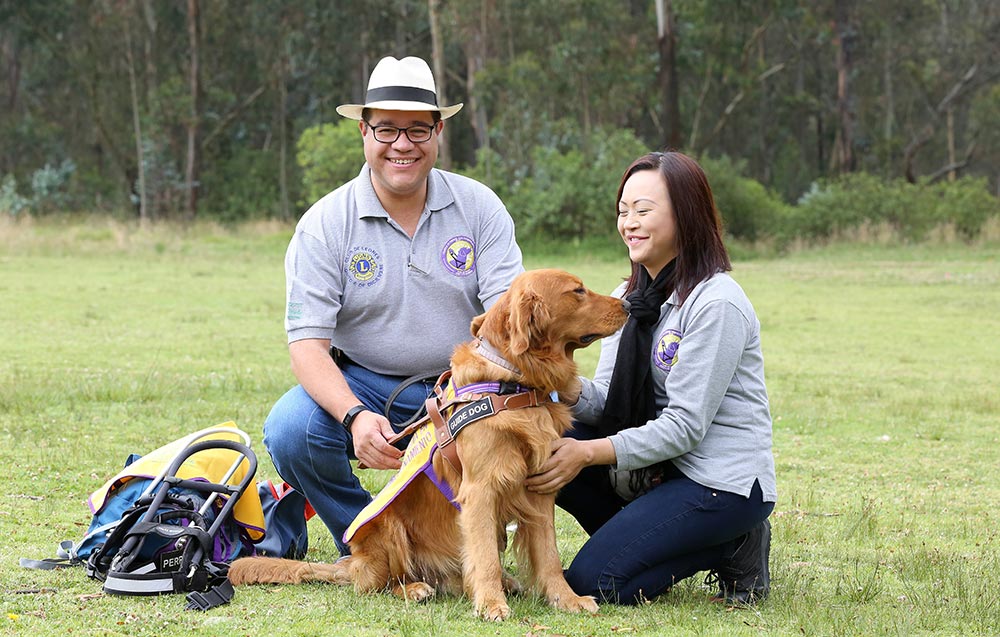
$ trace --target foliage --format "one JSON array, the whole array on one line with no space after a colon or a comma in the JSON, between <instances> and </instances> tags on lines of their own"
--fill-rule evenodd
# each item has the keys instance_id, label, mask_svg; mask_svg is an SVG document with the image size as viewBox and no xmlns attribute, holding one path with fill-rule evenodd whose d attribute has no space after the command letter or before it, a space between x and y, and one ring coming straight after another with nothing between
<instances>
[{"instance_id":1,"label":"foliage","mask_svg":"<svg viewBox=\"0 0 1000 637\"><path fill-rule=\"evenodd\" d=\"M322 124L310 127L304 130L298 141L296 159L302 171L302 206L308 206L344 183L357 176L365 160L357 122L353 120L344 119L334 124Z\"/></svg>"},{"instance_id":2,"label":"foliage","mask_svg":"<svg viewBox=\"0 0 1000 637\"><path fill-rule=\"evenodd\" d=\"M30 201L17 193L17 179L11 174L6 174L0 181L0 212L15 217L30 206Z\"/></svg>"},{"instance_id":3,"label":"foliage","mask_svg":"<svg viewBox=\"0 0 1000 637\"><path fill-rule=\"evenodd\" d=\"M186 190L186 184L176 159L165 145L165 138L156 134L144 135L141 142L143 150L142 162L145 178L145 187L147 199L152 218L167 217L183 209L183 203ZM139 180L137 176L132 190L131 201L134 206L139 206L140 190Z\"/></svg>"},{"instance_id":4,"label":"foliage","mask_svg":"<svg viewBox=\"0 0 1000 637\"><path fill-rule=\"evenodd\" d=\"M995 168L1000 165L1000 126L996 126L1000 118L1000 82L976 97L970 108L970 129L976 132L975 158ZM991 188L987 187L995 196L1000 196L1000 180L994 180Z\"/></svg>"},{"instance_id":5,"label":"foliage","mask_svg":"<svg viewBox=\"0 0 1000 637\"><path fill-rule=\"evenodd\" d=\"M964 177L953 182L943 181L928 189L928 195L936 205L932 216L940 222L949 222L954 224L959 236L970 241L978 237L985 223L990 219L1000 215L1000 203L988 190L988 184L985 178Z\"/></svg>"},{"instance_id":6,"label":"foliage","mask_svg":"<svg viewBox=\"0 0 1000 637\"><path fill-rule=\"evenodd\" d=\"M44 214L64 210L70 201L70 184L77 167L72 160L65 159L56 166L48 163L31 174L31 196L18 195L16 178L11 174L5 175L0 183L0 212L5 212L12 216L16 216L25 209L36 214Z\"/></svg>"},{"instance_id":7,"label":"foliage","mask_svg":"<svg viewBox=\"0 0 1000 637\"><path fill-rule=\"evenodd\" d=\"M799 199L793 219L792 234L810 240L825 239L857 227L867 220L880 220L886 217L884 210L893 211L893 217L898 218L909 227L917 226L916 210L908 205L899 206L903 194L909 190L905 187L897 190L895 198L887 197L881 180L875 176L863 173L845 176L839 179L814 183L810 190Z\"/></svg>"},{"instance_id":8,"label":"foliage","mask_svg":"<svg viewBox=\"0 0 1000 637\"><path fill-rule=\"evenodd\" d=\"M35 212L43 214L63 209L68 201L68 191L69 182L76 169L74 162L69 159L65 159L56 166L47 163L32 175L32 207Z\"/></svg>"},{"instance_id":9,"label":"foliage","mask_svg":"<svg viewBox=\"0 0 1000 637\"><path fill-rule=\"evenodd\" d=\"M504 201L515 220L519 233L565 239L570 238L599 237L613 232L615 204L613 200L623 172L630 162L647 151L643 143L627 130L599 129L588 135L580 135L568 128L564 135L553 134L557 145L534 148L529 162L509 161L493 151L481 150L475 166L462 171L467 175L490 185ZM559 130L559 122L551 130Z\"/></svg>"},{"instance_id":10,"label":"foliage","mask_svg":"<svg viewBox=\"0 0 1000 637\"><path fill-rule=\"evenodd\" d=\"M1000 213L997 200L987 190L985 179L964 178L951 182L945 181L934 183L922 181L914 185L900 179L887 181L866 173L856 173L817 183L800 199L791 218L790 234L811 241L821 240L847 233L866 225L888 224L900 238L909 241L922 241L935 226L951 223L962 238L971 240L977 237L986 221Z\"/></svg>"},{"instance_id":11,"label":"foliage","mask_svg":"<svg viewBox=\"0 0 1000 637\"><path fill-rule=\"evenodd\" d=\"M219 162L216 169L206 174L202 184L202 200L205 216L227 222L235 222L243 220L280 217L279 205L280 197L278 182L273 178L278 169L278 158L274 153L248 148L239 148Z\"/></svg>"},{"instance_id":12,"label":"foliage","mask_svg":"<svg viewBox=\"0 0 1000 637\"><path fill-rule=\"evenodd\" d=\"M725 231L735 238L753 242L781 231L783 221L787 216L787 207L777 195L768 191L762 184L750 178L743 176L746 162L723 156L715 159L704 157L699 160L712 188L716 205L721 215Z\"/></svg>"}]
</instances>

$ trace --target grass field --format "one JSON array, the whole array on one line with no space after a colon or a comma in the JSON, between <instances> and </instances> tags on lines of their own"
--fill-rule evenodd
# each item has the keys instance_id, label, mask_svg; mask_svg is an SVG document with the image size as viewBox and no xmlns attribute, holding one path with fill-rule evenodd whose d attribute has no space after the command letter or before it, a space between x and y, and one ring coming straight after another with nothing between
<instances>
[{"instance_id":1,"label":"grass field","mask_svg":"<svg viewBox=\"0 0 1000 637\"><path fill-rule=\"evenodd\" d=\"M773 422L780 499L773 515L772 596L756 609L732 611L710 604L700 577L687 580L647 607L603 607L598 617L563 616L531 597L513 600L513 618L500 626L478 622L465 599L447 598L412 606L387 596L357 597L350 590L323 585L240 589L232 603L205 613L184 612L182 597L120 598L99 595L100 586L78 569L47 573L19 568L18 557L51 557L59 541L81 537L89 522L85 497L119 469L128 453L148 451L195 429L232 420L249 432L261 457L260 479L276 477L260 441L261 424L271 405L292 383L284 344L282 256L291 228L271 224L225 231L214 227L138 229L105 221L0 225L0 459L5 487L0 499L0 634L49 635L581 635L990 635L1000 633L998 438L1000 434L1000 247L844 245L802 251L780 258L737 260L733 274L748 292L760 316ZM558 257L528 255L527 267L558 266L576 272L596 290L610 291L626 272L622 261L581 251ZM559 513L560 550L567 564L585 537L574 521ZM312 521L309 560L331 560L337 553L323 526ZM586 374L596 365L596 346L577 357ZM372 488L387 478L382 472L365 476Z\"/></svg>"}]
</instances>

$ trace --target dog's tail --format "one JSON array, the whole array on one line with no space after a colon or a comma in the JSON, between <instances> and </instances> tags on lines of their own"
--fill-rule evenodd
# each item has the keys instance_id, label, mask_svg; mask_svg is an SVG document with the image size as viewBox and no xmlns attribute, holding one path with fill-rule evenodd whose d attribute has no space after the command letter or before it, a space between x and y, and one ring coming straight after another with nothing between
<instances>
[{"instance_id":1,"label":"dog's tail","mask_svg":"<svg viewBox=\"0 0 1000 637\"><path fill-rule=\"evenodd\" d=\"M228 573L228 578L233 585L267 584L296 584L308 582L324 582L342 585L351 584L349 558L343 558L332 564L306 562L279 558L259 557L239 558L231 564Z\"/></svg>"}]
</instances>

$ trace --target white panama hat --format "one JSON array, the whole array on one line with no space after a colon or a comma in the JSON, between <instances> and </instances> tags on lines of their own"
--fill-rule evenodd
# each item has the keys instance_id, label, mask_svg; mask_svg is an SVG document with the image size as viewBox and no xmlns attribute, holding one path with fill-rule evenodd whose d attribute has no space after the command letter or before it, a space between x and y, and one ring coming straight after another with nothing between
<instances>
[{"instance_id":1,"label":"white panama hat","mask_svg":"<svg viewBox=\"0 0 1000 637\"><path fill-rule=\"evenodd\" d=\"M371 73L365 98L365 104L343 104L336 108L337 113L346 118L357 120L362 120L362 112L364 108L400 111L439 111L442 119L446 119L454 115L463 107L462 103L451 106L438 106L436 86L432 72L428 65L423 59L416 57L406 57L401 60L388 56L381 59Z\"/></svg>"}]
</instances>

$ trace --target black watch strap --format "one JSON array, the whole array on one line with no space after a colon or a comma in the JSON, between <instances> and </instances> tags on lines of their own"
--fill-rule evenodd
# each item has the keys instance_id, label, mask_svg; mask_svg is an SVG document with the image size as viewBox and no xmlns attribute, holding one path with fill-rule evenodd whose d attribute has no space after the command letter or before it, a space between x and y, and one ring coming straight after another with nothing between
<instances>
[{"instance_id":1,"label":"black watch strap","mask_svg":"<svg viewBox=\"0 0 1000 637\"><path fill-rule=\"evenodd\" d=\"M342 421L343 426L349 431L355 418L363 411L368 411L368 408L361 404L359 404L349 409L346 413Z\"/></svg>"}]
</instances>

